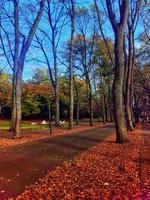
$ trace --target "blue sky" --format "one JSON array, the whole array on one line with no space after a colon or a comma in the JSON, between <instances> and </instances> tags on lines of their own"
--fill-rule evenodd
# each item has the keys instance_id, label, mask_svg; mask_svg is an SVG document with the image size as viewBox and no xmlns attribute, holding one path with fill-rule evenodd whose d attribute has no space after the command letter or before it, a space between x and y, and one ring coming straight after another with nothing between
<instances>
[{"instance_id":1,"label":"blue sky","mask_svg":"<svg viewBox=\"0 0 150 200\"><path fill-rule=\"evenodd\" d=\"M40 67L43 68L47 69L47 66L43 64L33 61L28 61L30 56L28 56L27 57L26 61L23 75L23 79L28 80L26 79L30 79L34 73L35 69ZM66 26L65 29L62 34L60 46L59 50L63 46L67 39L69 39L70 35L70 30L69 26ZM106 23L104 27L104 31L105 35L110 37L113 38L113 32L109 23ZM36 49L31 46L30 50L28 55L32 54L33 57L39 57L37 58L43 59L40 51ZM94 1L88 0L78 0L79 5L82 6L87 6L91 4L93 4ZM59 67L60 73L65 72L66 68L65 66L61 65ZM141 31L142 29L139 25L137 29L137 33L138 35ZM6 70L7 72L11 73L11 71L9 67L7 67ZM3 62L1 60L0 62L0 66L3 66ZM137 46L140 44L136 43ZM42 22L43 23L42 26L45 24ZM49 51L51 51L50 49ZM52 58L51 59L52 61Z\"/></svg>"}]
</instances>

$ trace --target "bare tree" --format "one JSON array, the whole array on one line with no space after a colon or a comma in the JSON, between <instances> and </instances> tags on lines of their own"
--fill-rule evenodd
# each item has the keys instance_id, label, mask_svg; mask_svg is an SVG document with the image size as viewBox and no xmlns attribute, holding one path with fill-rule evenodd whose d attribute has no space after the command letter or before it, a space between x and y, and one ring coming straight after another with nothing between
<instances>
[{"instance_id":1,"label":"bare tree","mask_svg":"<svg viewBox=\"0 0 150 200\"><path fill-rule=\"evenodd\" d=\"M69 66L68 65L69 77L70 81L69 82L69 97L70 101L69 114L69 124L68 128L71 129L72 129L73 125L73 121L74 107L74 93L73 95L74 87L74 83L73 78L74 80L73 69L73 45L75 29L75 8L76 0L66 0L64 1L63 1L65 8L66 6L68 17L69 15L70 21L70 25L71 23L70 27L71 27L70 29L71 33L70 33L69 50L69 54L68 58Z\"/></svg>"},{"instance_id":2,"label":"bare tree","mask_svg":"<svg viewBox=\"0 0 150 200\"><path fill-rule=\"evenodd\" d=\"M12 108L11 125L11 129L13 133L14 138L20 137L20 132L21 110L21 94L22 76L24 68L25 59L32 41L36 30L37 28L43 13L45 5L46 0L41 0L40 3L38 11L32 24L27 34L27 30L26 29L25 34L22 33L23 27L21 27L20 18L19 11L20 13L20 5L21 3L17 0L13 0L13 1L9 3L13 5L6 6L6 7L2 5L3 12L5 13L5 21L9 21L12 27L13 32L8 31L4 28L8 28L7 26L3 27L2 22L1 25L1 29L3 29L4 35L9 48L9 51L12 57L12 60L10 61L9 57L7 57L8 54L4 52L6 59L8 63L11 67L13 71L13 80L12 99ZM13 6L13 17L9 15L9 10L6 9L9 8L10 10ZM11 38L14 34L14 41L11 40ZM13 48L11 44L15 44L13 46Z\"/></svg>"},{"instance_id":3,"label":"bare tree","mask_svg":"<svg viewBox=\"0 0 150 200\"><path fill-rule=\"evenodd\" d=\"M74 41L74 54L76 62L75 64L75 68L79 70L82 74L82 75L85 79L88 91L89 110L90 118L90 124L92 127L93 123L93 104L92 83L91 85L92 76L95 64L93 61L94 53L94 47L97 37L97 31L95 17L95 10L89 10L85 8L78 8L77 12L76 10L77 26L77 33L76 37ZM89 33L91 37L88 37ZM89 31L89 27L91 28Z\"/></svg>"},{"instance_id":4,"label":"bare tree","mask_svg":"<svg viewBox=\"0 0 150 200\"><path fill-rule=\"evenodd\" d=\"M47 0L47 3L45 9L44 18L43 18L45 26L41 25L38 29L38 33L36 35L36 42L38 43L38 47L36 44L35 47L40 49L42 52L44 56L44 62L43 60L35 59L39 62L45 63L48 66L49 76L51 80L52 85L55 98L55 122L56 126L60 126L59 119L59 93L58 72L58 49L61 38L64 25L68 22L67 21L68 16L64 14L66 10L64 5L63 2L56 0ZM53 65L51 65L51 64L51 59L53 63Z\"/></svg>"}]
</instances>

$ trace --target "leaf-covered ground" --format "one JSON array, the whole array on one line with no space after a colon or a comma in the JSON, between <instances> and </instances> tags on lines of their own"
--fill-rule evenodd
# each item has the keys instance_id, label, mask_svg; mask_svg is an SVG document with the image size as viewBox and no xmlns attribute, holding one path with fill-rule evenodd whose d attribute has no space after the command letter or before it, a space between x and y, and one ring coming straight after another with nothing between
<instances>
[{"instance_id":1,"label":"leaf-covered ground","mask_svg":"<svg viewBox=\"0 0 150 200\"><path fill-rule=\"evenodd\" d=\"M129 199L140 200L146 200L150 199L150 189L148 185L143 188L141 186L141 173L140 169L141 163L140 156L142 144L141 135L141 131L138 127L133 133L129 134L130 143L122 145L114 143L114 135L108 138L107 141L103 142L89 150L76 157L73 160L65 162L62 167L57 167L55 170L48 172L46 176L45 176L33 185L25 189L24 193L17 197L18 200L32 200L36 199L40 200L44 199L53 200L77 200L81 199L92 200L125 200Z\"/></svg>"}]
</instances>

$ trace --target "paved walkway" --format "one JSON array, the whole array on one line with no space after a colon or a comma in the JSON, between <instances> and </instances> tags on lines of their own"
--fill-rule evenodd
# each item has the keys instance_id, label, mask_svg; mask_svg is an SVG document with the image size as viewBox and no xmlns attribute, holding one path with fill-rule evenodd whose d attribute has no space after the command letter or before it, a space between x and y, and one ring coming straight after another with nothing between
<instances>
[{"instance_id":1,"label":"paved walkway","mask_svg":"<svg viewBox=\"0 0 150 200\"><path fill-rule=\"evenodd\" d=\"M145 187L150 189L150 124L147 123L146 125L146 123L142 125L142 132L141 134L142 138L142 142L141 159L141 188L145 188Z\"/></svg>"},{"instance_id":2,"label":"paved walkway","mask_svg":"<svg viewBox=\"0 0 150 200\"><path fill-rule=\"evenodd\" d=\"M1 162L0 165L0 200L1 200L7 197L15 196L24 191L25 186L29 185L35 182L45 174L47 170L51 170L58 165L62 164L65 161L71 159L75 156L98 144L99 142L103 140L113 132L114 132L114 125L106 125L106 126L95 128L91 130L81 131L77 133L74 133L62 136L56 136L38 141L28 143L28 144L17 145L17 146L4 149L0 154L0 158Z\"/></svg>"}]
</instances>

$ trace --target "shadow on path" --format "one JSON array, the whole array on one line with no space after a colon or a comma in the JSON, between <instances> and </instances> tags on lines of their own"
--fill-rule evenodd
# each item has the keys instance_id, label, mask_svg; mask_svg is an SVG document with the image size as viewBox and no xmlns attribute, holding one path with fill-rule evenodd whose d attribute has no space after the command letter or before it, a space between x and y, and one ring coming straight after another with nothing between
<instances>
[{"instance_id":1,"label":"shadow on path","mask_svg":"<svg viewBox=\"0 0 150 200\"><path fill-rule=\"evenodd\" d=\"M35 182L45 174L47 170L51 170L58 165L60 165L65 161L71 159L75 156L80 154L90 148L96 145L107 137L114 132L114 125L107 125L102 127L96 128L90 130L82 131L62 136L56 136L38 141L31 142L27 144L18 145L10 148L5 148L0 154L0 196L0 200L8 197L15 196L24 191L26 185L30 185Z\"/></svg>"}]
</instances>

